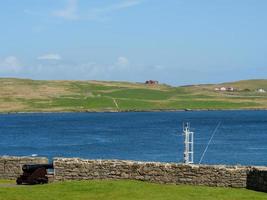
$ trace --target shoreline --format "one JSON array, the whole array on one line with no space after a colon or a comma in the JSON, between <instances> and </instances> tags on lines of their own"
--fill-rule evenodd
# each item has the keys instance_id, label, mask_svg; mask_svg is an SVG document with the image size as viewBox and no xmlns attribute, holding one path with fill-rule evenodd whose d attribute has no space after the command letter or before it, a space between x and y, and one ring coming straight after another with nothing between
<instances>
[{"instance_id":1,"label":"shoreline","mask_svg":"<svg viewBox=\"0 0 267 200\"><path fill-rule=\"evenodd\" d=\"M0 115L9 114L44 114L71 113L138 113L145 112L147 113L152 112L150 113L157 112L192 112L211 111L209 112L216 111L267 111L267 108L242 108L238 109L176 109L178 110L173 109L167 110L169 109L145 110L119 110L121 111L115 110L94 110L74 111L27 111L21 111L1 112L0 110Z\"/></svg>"}]
</instances>

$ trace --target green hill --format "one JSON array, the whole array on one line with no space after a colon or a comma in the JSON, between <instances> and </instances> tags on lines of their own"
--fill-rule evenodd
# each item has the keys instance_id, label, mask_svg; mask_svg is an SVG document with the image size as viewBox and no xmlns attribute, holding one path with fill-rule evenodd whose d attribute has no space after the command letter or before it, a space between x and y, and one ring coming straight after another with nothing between
<instances>
[{"instance_id":1,"label":"green hill","mask_svg":"<svg viewBox=\"0 0 267 200\"><path fill-rule=\"evenodd\" d=\"M212 85L198 85L178 87L173 87L166 85L148 85L140 83L116 82L90 81L41 81L25 79L20 79L2 78L0 81L0 112L53 112L76 111L141 111L166 110L203 109L267 109L267 93L260 93L255 90L261 88L267 90L267 80L250 80ZM215 87L233 87L237 90L233 92L222 92L214 91Z\"/></svg>"}]
</instances>

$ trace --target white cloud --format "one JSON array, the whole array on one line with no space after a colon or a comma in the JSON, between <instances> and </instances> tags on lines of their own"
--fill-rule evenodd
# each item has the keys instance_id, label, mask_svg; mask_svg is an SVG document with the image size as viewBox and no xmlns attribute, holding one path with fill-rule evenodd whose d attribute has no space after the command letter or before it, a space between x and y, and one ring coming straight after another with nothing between
<instances>
[{"instance_id":1,"label":"white cloud","mask_svg":"<svg viewBox=\"0 0 267 200\"><path fill-rule=\"evenodd\" d=\"M105 7L99 8L93 8L88 11L83 13L79 12L78 5L78 0L68 0L65 8L52 12L52 15L58 17L69 20L94 20L103 21L107 19L108 19L108 15L112 13L135 6L139 5L141 2L141 0L125 0L118 3L109 5Z\"/></svg>"},{"instance_id":2,"label":"white cloud","mask_svg":"<svg viewBox=\"0 0 267 200\"><path fill-rule=\"evenodd\" d=\"M42 60L36 60L35 62L27 64L27 68L22 66L21 70L16 74L9 71L5 73L1 73L1 69L0 72L1 76L7 76L28 77L36 79L68 79L91 80L116 80L141 81L149 79L161 80L159 76L167 77L169 72L168 70L160 70L164 67L160 65L151 65L136 63L130 60L124 56L120 56L111 60L106 60L105 63L99 62L89 61L91 60L84 61L73 59L67 58L60 61L53 62L45 62ZM14 63L8 66L20 66L18 60L16 65L14 64L17 59L4 59L9 63Z\"/></svg>"},{"instance_id":3,"label":"white cloud","mask_svg":"<svg viewBox=\"0 0 267 200\"><path fill-rule=\"evenodd\" d=\"M39 60L60 60L63 58L58 54L44 54L46 55L42 55L36 58Z\"/></svg>"},{"instance_id":4,"label":"white cloud","mask_svg":"<svg viewBox=\"0 0 267 200\"><path fill-rule=\"evenodd\" d=\"M137 5L141 3L141 1L139 0L126 0L128 1L123 1L119 3L115 4L102 8L94 9L95 11L100 13L103 12L101 13L106 13L114 11L122 10L123 9L132 7Z\"/></svg>"},{"instance_id":5,"label":"white cloud","mask_svg":"<svg viewBox=\"0 0 267 200\"><path fill-rule=\"evenodd\" d=\"M165 67L161 65L153 65L151 68L154 70L164 70Z\"/></svg>"},{"instance_id":6,"label":"white cloud","mask_svg":"<svg viewBox=\"0 0 267 200\"><path fill-rule=\"evenodd\" d=\"M129 62L128 58L121 56L120 58L119 56L115 64L115 65L123 67L128 66L130 62Z\"/></svg>"},{"instance_id":7,"label":"white cloud","mask_svg":"<svg viewBox=\"0 0 267 200\"><path fill-rule=\"evenodd\" d=\"M0 72L12 72L16 73L20 71L22 66L20 62L17 57L13 56L9 56L3 59L0 59Z\"/></svg>"},{"instance_id":8,"label":"white cloud","mask_svg":"<svg viewBox=\"0 0 267 200\"><path fill-rule=\"evenodd\" d=\"M118 57L116 61L112 64L101 64L93 62L90 62L81 64L77 64L75 68L76 68L77 72L78 72L92 79L101 77L106 80L111 79L114 74L122 74L126 73L131 69L130 67L131 65L129 61L126 57L120 56L122 57ZM74 70L73 66L72 67Z\"/></svg>"},{"instance_id":9,"label":"white cloud","mask_svg":"<svg viewBox=\"0 0 267 200\"><path fill-rule=\"evenodd\" d=\"M32 27L32 31L35 33L39 33L44 31L45 29L46 31L46 27L42 25L39 25Z\"/></svg>"},{"instance_id":10,"label":"white cloud","mask_svg":"<svg viewBox=\"0 0 267 200\"><path fill-rule=\"evenodd\" d=\"M107 19L107 15L111 14L111 13L119 11L125 9L135 6L139 5L141 2L141 0L127 0L119 3L115 4L100 8L95 8L89 11L89 12L86 17L86 19L91 20L98 20L102 21Z\"/></svg>"},{"instance_id":11,"label":"white cloud","mask_svg":"<svg viewBox=\"0 0 267 200\"><path fill-rule=\"evenodd\" d=\"M78 13L77 15L78 7L78 0L68 0L67 3L66 7L60 10L55 11L51 14L53 14L53 16L55 16L66 19L71 20L75 20L79 18Z\"/></svg>"}]
</instances>

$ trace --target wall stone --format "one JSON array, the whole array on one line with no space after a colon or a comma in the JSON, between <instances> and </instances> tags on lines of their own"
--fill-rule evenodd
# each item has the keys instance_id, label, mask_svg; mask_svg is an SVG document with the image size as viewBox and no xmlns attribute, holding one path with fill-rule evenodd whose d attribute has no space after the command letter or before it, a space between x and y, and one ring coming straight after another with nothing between
<instances>
[{"instance_id":1,"label":"wall stone","mask_svg":"<svg viewBox=\"0 0 267 200\"><path fill-rule=\"evenodd\" d=\"M241 167L201 165L189 165L170 163L144 162L113 160L85 160L77 158L57 158L54 160L55 174L55 180L61 181L64 180L77 180L100 179L128 179L146 181L158 183L179 184L201 185L242 188L246 187L249 168L245 167Z\"/></svg>"},{"instance_id":2,"label":"wall stone","mask_svg":"<svg viewBox=\"0 0 267 200\"><path fill-rule=\"evenodd\" d=\"M43 157L18 157L2 156L4 157L0 157L0 179L16 179L18 176L22 174L22 165L27 164L46 164L48 163L48 159Z\"/></svg>"}]
</instances>

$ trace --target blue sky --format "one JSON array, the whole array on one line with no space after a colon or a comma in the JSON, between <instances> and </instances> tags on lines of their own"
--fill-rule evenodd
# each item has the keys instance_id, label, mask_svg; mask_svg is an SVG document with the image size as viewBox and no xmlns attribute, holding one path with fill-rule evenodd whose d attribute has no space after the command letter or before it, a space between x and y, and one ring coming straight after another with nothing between
<instances>
[{"instance_id":1,"label":"blue sky","mask_svg":"<svg viewBox=\"0 0 267 200\"><path fill-rule=\"evenodd\" d=\"M177 85L200 83L213 83L245 79L266 78L267 72L267 1L263 0L161 0L22 0L0 1L0 24L1 28L0 41L0 77L16 77L38 79L108 80L118 80L142 82L148 79L155 79L168 84Z\"/></svg>"}]
</instances>

